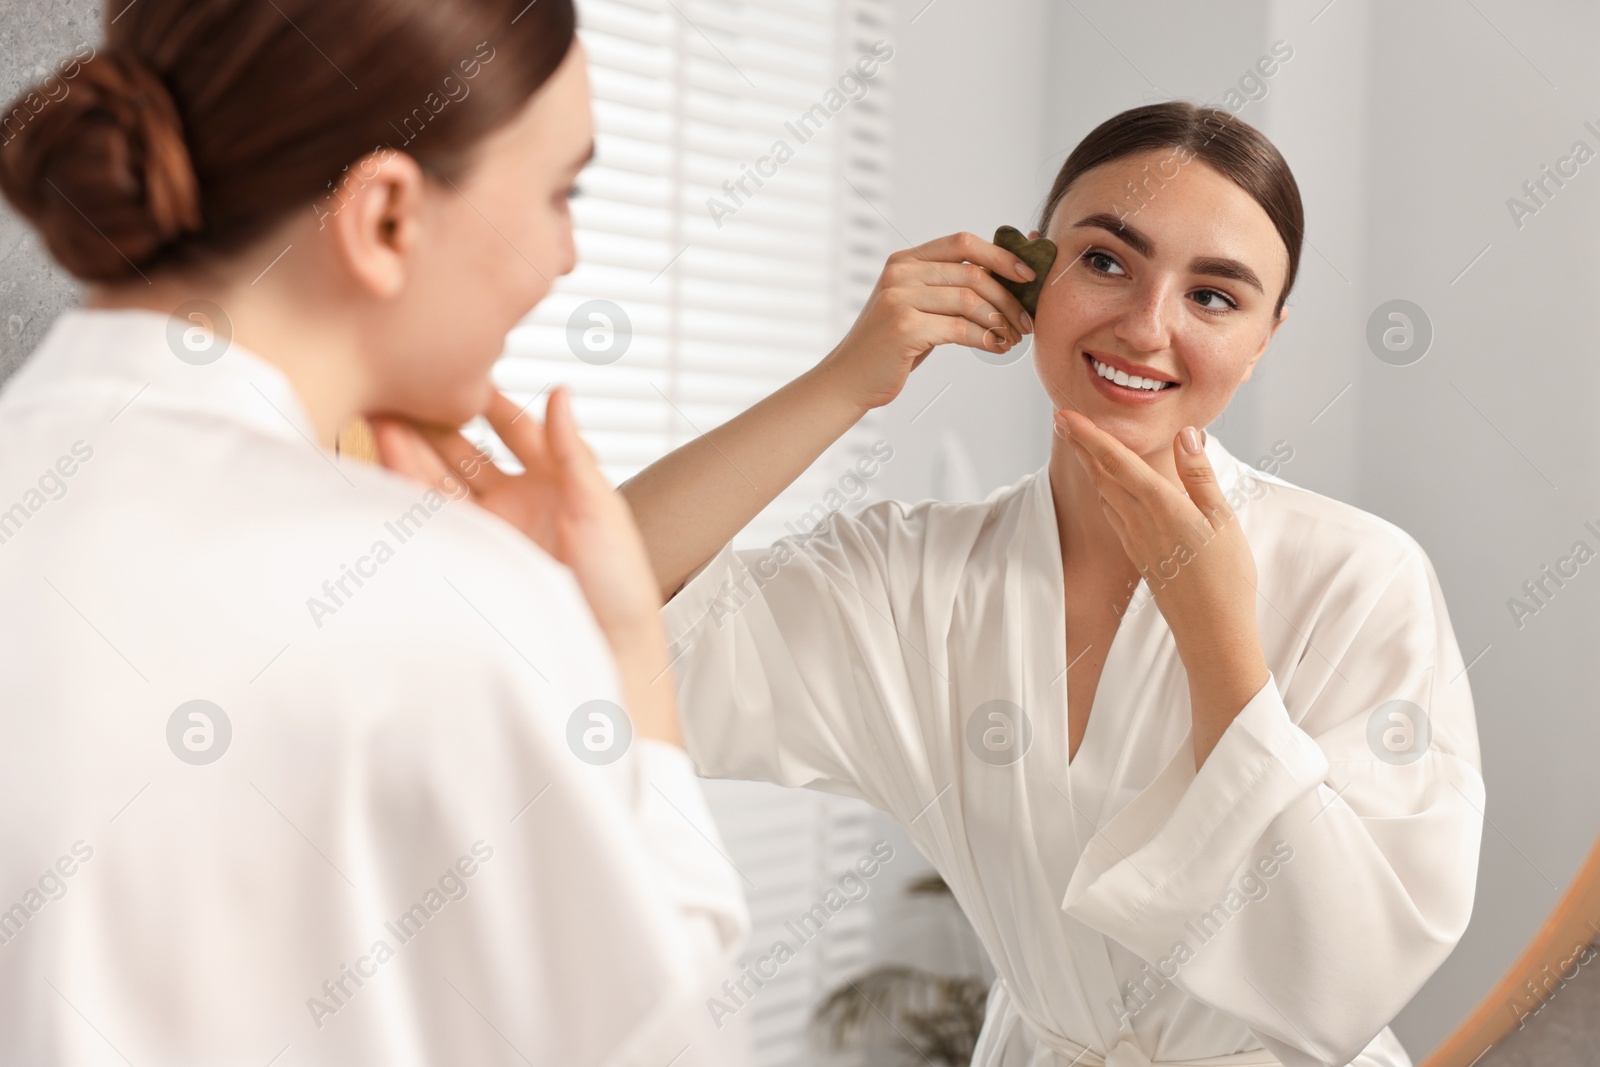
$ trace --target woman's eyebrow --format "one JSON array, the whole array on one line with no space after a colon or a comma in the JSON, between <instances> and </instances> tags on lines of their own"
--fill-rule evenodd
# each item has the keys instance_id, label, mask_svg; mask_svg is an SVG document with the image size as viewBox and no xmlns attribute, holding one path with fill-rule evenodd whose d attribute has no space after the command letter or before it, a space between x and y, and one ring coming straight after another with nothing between
<instances>
[{"instance_id":1,"label":"woman's eyebrow","mask_svg":"<svg viewBox=\"0 0 1600 1067\"><path fill-rule=\"evenodd\" d=\"M1100 228L1118 237L1141 255L1148 258L1153 254L1154 248L1153 242L1141 231L1128 224L1116 215L1108 212L1103 212L1090 215L1073 224L1072 228Z\"/></svg>"},{"instance_id":2,"label":"woman's eyebrow","mask_svg":"<svg viewBox=\"0 0 1600 1067\"><path fill-rule=\"evenodd\" d=\"M1154 255L1155 245L1148 236L1113 213L1095 213L1078 221L1071 228L1099 228L1116 236L1142 256L1149 258ZM1235 280L1251 286L1264 294L1264 287L1255 272L1238 260L1221 257L1198 257L1191 262L1189 270L1193 273Z\"/></svg>"},{"instance_id":3,"label":"woman's eyebrow","mask_svg":"<svg viewBox=\"0 0 1600 1067\"><path fill-rule=\"evenodd\" d=\"M1192 273L1231 279L1252 286L1264 295L1264 288L1255 273L1247 266L1238 260L1226 258L1201 257L1191 261L1190 268Z\"/></svg>"}]
</instances>

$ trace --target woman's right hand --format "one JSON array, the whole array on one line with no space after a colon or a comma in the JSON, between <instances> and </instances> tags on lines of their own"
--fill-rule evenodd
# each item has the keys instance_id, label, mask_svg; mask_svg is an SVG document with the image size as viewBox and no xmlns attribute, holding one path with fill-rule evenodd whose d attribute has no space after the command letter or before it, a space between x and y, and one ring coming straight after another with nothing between
<instances>
[{"instance_id":1,"label":"woman's right hand","mask_svg":"<svg viewBox=\"0 0 1600 1067\"><path fill-rule=\"evenodd\" d=\"M1024 281L1031 280L1035 272L1014 254L969 232L961 232L892 254L857 319L843 340L818 366L850 391L864 410L885 405L898 396L911 372L937 344L958 344L1002 354L1033 330L1032 321L1016 298L989 271Z\"/></svg>"}]
</instances>

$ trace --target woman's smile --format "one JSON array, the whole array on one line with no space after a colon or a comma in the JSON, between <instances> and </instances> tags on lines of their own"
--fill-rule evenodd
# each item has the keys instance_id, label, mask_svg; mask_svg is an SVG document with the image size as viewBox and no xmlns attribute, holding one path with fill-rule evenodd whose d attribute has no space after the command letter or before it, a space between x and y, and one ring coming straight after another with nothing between
<instances>
[{"instance_id":1,"label":"woman's smile","mask_svg":"<svg viewBox=\"0 0 1600 1067\"><path fill-rule=\"evenodd\" d=\"M1161 376L1151 368L1134 367L1145 374L1132 374L1126 368L1133 365L1108 354L1083 351L1081 358L1097 392L1119 403L1142 406L1156 403L1175 392L1181 386L1175 381Z\"/></svg>"}]
</instances>

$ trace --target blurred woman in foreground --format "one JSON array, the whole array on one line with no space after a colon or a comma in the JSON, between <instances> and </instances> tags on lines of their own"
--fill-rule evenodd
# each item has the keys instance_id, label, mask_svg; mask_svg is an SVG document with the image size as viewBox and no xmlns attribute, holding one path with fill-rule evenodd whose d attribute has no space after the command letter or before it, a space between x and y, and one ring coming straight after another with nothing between
<instances>
[{"instance_id":1,"label":"blurred woman in foreground","mask_svg":"<svg viewBox=\"0 0 1600 1067\"><path fill-rule=\"evenodd\" d=\"M683 753L654 586L636 529L575 432L565 393L552 396L545 426L492 391L489 372L507 333L575 262L567 195L593 148L587 79L569 0L238 3L144 0L108 20L106 41L18 99L0 158L0 187L66 269L90 284L88 308L66 312L0 397L0 677L4 678L0 803L0 908L0 1061L11 1063L556 1064L666 1063L680 1052L699 988L721 970L748 926L740 894ZM484 411L528 471L511 479L475 454L455 455L433 490L331 454L340 427L364 412L456 426ZM515 494L527 536L464 497ZM385 447L403 454L420 439L386 434Z\"/></svg>"}]
</instances>

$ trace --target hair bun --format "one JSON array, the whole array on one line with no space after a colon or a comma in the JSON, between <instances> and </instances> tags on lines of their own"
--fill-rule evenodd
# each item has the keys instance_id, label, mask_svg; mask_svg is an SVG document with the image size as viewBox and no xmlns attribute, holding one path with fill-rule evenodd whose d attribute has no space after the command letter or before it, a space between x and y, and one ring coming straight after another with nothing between
<instances>
[{"instance_id":1,"label":"hair bun","mask_svg":"<svg viewBox=\"0 0 1600 1067\"><path fill-rule=\"evenodd\" d=\"M135 55L110 49L85 60L74 78L58 82L55 95L47 95L41 86L23 92L1 118L0 137L10 136L0 148L0 188L12 205L35 225L53 256L74 275L88 281L121 281L141 273L139 269L184 232L198 230L201 223L198 183L185 142L176 105L160 78Z\"/></svg>"}]
</instances>

